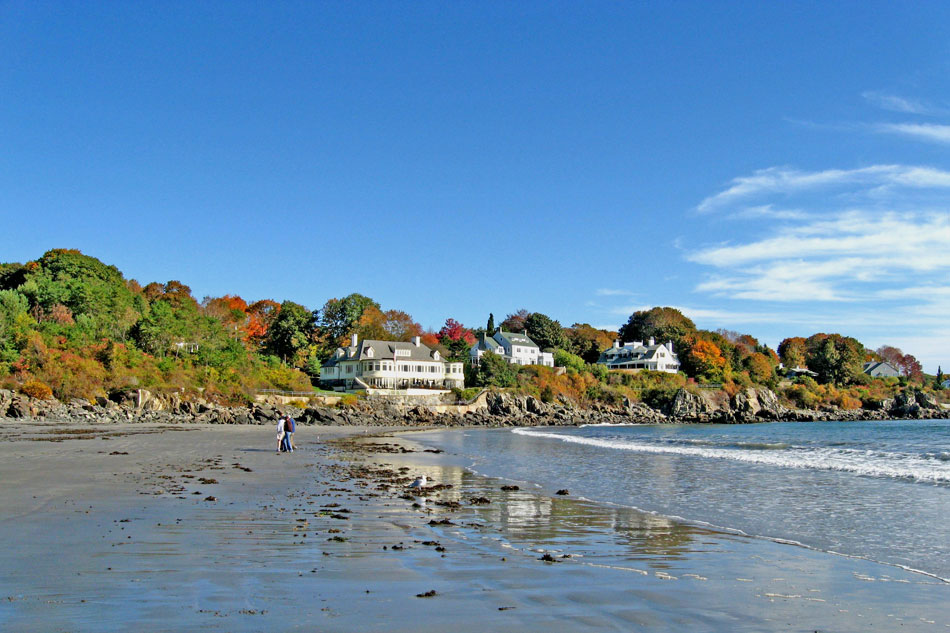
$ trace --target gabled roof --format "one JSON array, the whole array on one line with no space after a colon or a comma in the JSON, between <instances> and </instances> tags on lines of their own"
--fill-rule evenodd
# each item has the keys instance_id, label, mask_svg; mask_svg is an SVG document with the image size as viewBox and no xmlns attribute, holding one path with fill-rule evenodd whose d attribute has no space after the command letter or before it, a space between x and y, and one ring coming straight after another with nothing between
<instances>
[{"instance_id":1,"label":"gabled roof","mask_svg":"<svg viewBox=\"0 0 950 633\"><path fill-rule=\"evenodd\" d=\"M816 377L818 376L817 372L812 371L806 368L803 368L799 366L787 370L787 376L796 375L804 375L809 376Z\"/></svg>"},{"instance_id":2,"label":"gabled roof","mask_svg":"<svg viewBox=\"0 0 950 633\"><path fill-rule=\"evenodd\" d=\"M898 376L900 375L899 370L889 363L885 361L875 362L865 362L863 368L864 373L874 376L875 375Z\"/></svg>"},{"instance_id":3,"label":"gabled roof","mask_svg":"<svg viewBox=\"0 0 950 633\"><path fill-rule=\"evenodd\" d=\"M538 348L539 346L525 334L521 333L505 332L499 328L492 337L500 343L506 343L510 346L512 344L522 346Z\"/></svg>"},{"instance_id":4,"label":"gabled roof","mask_svg":"<svg viewBox=\"0 0 950 633\"><path fill-rule=\"evenodd\" d=\"M651 345L645 345L641 342L635 342L631 343L627 343L622 346L609 348L603 352L598 360L598 363L610 365L617 364L623 364L636 361L641 361L654 360L659 350L667 346L662 343L658 343ZM679 364L678 356L669 349L671 362Z\"/></svg>"},{"instance_id":5,"label":"gabled roof","mask_svg":"<svg viewBox=\"0 0 950 633\"><path fill-rule=\"evenodd\" d=\"M501 345L493 339L481 334L476 343L471 349L476 351L484 351L497 352Z\"/></svg>"},{"instance_id":6,"label":"gabled roof","mask_svg":"<svg viewBox=\"0 0 950 633\"><path fill-rule=\"evenodd\" d=\"M437 351L430 348L424 344L416 345L410 342L401 342L374 340L364 340L359 342L357 346L350 346L338 349L336 354L326 361L322 366L332 366L344 361L369 360L383 360L446 361L440 356L436 359ZM398 350L409 350L409 356L401 355L397 357L394 352Z\"/></svg>"}]
</instances>

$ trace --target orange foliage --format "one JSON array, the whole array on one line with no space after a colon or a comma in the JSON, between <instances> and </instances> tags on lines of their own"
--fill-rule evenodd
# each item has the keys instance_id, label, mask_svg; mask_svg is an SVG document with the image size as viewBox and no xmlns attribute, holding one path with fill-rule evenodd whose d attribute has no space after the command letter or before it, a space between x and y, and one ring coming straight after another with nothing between
<instances>
[{"instance_id":1,"label":"orange foliage","mask_svg":"<svg viewBox=\"0 0 950 633\"><path fill-rule=\"evenodd\" d=\"M275 301L265 299L256 302L247 307L246 313L248 318L245 328L244 341L251 343L261 344L270 326L280 311L280 304Z\"/></svg>"},{"instance_id":2,"label":"orange foliage","mask_svg":"<svg viewBox=\"0 0 950 633\"><path fill-rule=\"evenodd\" d=\"M695 367L697 375L704 375L708 377L712 377L723 370L726 365L726 361L719 347L715 344L706 340L700 339L693 344L689 352L691 364Z\"/></svg>"}]
</instances>

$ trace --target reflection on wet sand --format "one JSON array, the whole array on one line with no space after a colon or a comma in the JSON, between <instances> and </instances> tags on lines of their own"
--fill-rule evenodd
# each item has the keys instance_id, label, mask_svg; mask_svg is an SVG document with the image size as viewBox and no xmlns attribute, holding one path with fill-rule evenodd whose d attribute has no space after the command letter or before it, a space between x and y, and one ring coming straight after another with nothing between
<instances>
[{"instance_id":1,"label":"reflection on wet sand","mask_svg":"<svg viewBox=\"0 0 950 633\"><path fill-rule=\"evenodd\" d=\"M490 525L493 532L518 549L533 549L557 551L592 562L597 558L642 561L658 568L666 568L669 561L683 558L697 549L707 548L704 537L724 535L702 528L688 525L660 516L628 508L600 504L581 499L548 496L535 489L520 488L511 490L500 481L478 475L457 466L434 464L413 469L412 476L425 474L431 483L448 484L451 488L441 491L440 498L444 502L457 502L483 525ZM471 503L481 497L482 503Z\"/></svg>"}]
</instances>

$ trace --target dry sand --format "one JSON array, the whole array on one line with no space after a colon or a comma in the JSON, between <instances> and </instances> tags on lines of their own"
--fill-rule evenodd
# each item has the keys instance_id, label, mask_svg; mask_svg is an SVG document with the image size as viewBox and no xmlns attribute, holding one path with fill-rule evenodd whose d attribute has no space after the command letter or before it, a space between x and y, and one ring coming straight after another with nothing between
<instances>
[{"instance_id":1,"label":"dry sand","mask_svg":"<svg viewBox=\"0 0 950 633\"><path fill-rule=\"evenodd\" d=\"M444 455L424 451L406 432L392 438L368 438L361 428L300 427L295 454L275 455L274 431L268 427L0 424L0 536L0 631L564 631L695 630L699 631L946 630L950 627L950 586L889 567L675 523L663 518L531 490L501 490L502 483L473 475ZM434 485L417 496L407 495L405 484L424 472Z\"/></svg>"}]
</instances>

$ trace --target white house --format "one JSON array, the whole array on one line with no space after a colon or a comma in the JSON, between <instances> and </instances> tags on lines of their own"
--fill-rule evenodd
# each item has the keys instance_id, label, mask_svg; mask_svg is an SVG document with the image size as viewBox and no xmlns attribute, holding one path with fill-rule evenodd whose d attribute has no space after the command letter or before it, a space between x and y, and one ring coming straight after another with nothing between
<instances>
[{"instance_id":1,"label":"white house","mask_svg":"<svg viewBox=\"0 0 950 633\"><path fill-rule=\"evenodd\" d=\"M503 358L511 364L526 365L540 365L554 367L553 353L541 351L538 345L524 333L503 332L500 328L491 337L481 334L477 342L470 350L470 357L473 364L477 365L482 355L487 352L491 352Z\"/></svg>"},{"instance_id":2,"label":"white house","mask_svg":"<svg viewBox=\"0 0 950 633\"><path fill-rule=\"evenodd\" d=\"M332 357L323 364L320 373L320 384L326 388L342 388L346 390L368 388L397 389L420 388L443 389L464 387L463 363L446 361L437 350L433 350L420 342L420 337L414 337L411 343L374 340L364 340L360 343L355 333L351 338L351 346L338 348Z\"/></svg>"},{"instance_id":3,"label":"white house","mask_svg":"<svg viewBox=\"0 0 950 633\"><path fill-rule=\"evenodd\" d=\"M603 352L598 360L598 364L606 365L608 369L647 370L675 373L679 370L680 364L677 356L674 352L672 342L657 344L652 337L646 344L639 341L621 344L619 341L615 341L613 346Z\"/></svg>"}]
</instances>

